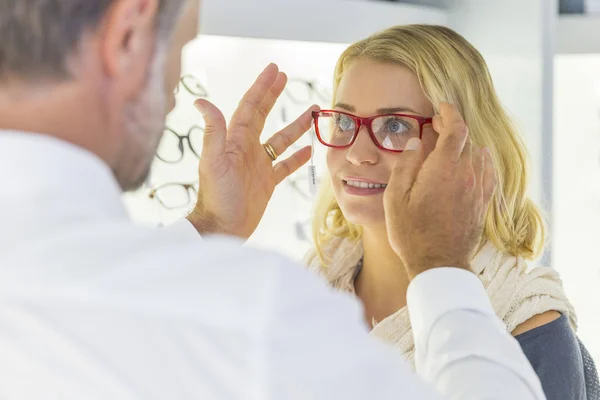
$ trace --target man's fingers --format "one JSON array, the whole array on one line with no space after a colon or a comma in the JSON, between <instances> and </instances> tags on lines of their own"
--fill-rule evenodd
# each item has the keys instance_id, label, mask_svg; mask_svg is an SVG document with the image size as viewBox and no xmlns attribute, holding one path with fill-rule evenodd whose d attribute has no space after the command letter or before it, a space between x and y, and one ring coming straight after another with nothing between
<instances>
[{"instance_id":1,"label":"man's fingers","mask_svg":"<svg viewBox=\"0 0 600 400\"><path fill-rule=\"evenodd\" d=\"M439 133L441 132L445 132L445 127L443 118L438 114L439 115L435 115L432 119L432 126L435 132Z\"/></svg>"},{"instance_id":2,"label":"man's fingers","mask_svg":"<svg viewBox=\"0 0 600 400\"><path fill-rule=\"evenodd\" d=\"M281 155L292 145L297 141L310 129L312 121L312 112L320 110L317 105L312 106L304 113L292 123L269 139L268 142L273 147L277 154Z\"/></svg>"},{"instance_id":3,"label":"man's fingers","mask_svg":"<svg viewBox=\"0 0 600 400\"><path fill-rule=\"evenodd\" d=\"M466 124L462 123L456 123L450 126L446 125L443 134L441 131L436 145L436 149L440 149L446 156L457 162L460 158L463 152L469 136Z\"/></svg>"},{"instance_id":4,"label":"man's fingers","mask_svg":"<svg viewBox=\"0 0 600 400\"><path fill-rule=\"evenodd\" d=\"M271 88L258 109L255 113L254 119L252 125L252 129L258 137L264 129L265 121L272 110L276 102L283 92L287 83L287 77L285 73L279 72L274 84Z\"/></svg>"},{"instance_id":5,"label":"man's fingers","mask_svg":"<svg viewBox=\"0 0 600 400\"><path fill-rule=\"evenodd\" d=\"M483 181L485 170L485 158L484 149L477 147L475 147L472 152L472 164L475 175L476 183L476 190L479 196L483 194Z\"/></svg>"},{"instance_id":6,"label":"man's fingers","mask_svg":"<svg viewBox=\"0 0 600 400\"><path fill-rule=\"evenodd\" d=\"M205 123L203 142L202 157L209 160L214 160L221 156L225 151L227 136L227 127L225 118L219 109L214 105L208 101L200 98L193 103L203 116Z\"/></svg>"},{"instance_id":7,"label":"man's fingers","mask_svg":"<svg viewBox=\"0 0 600 400\"><path fill-rule=\"evenodd\" d=\"M232 117L230 125L234 129L239 126L246 127L252 127L255 117L257 113L279 76L279 72L278 67L274 64L270 64L258 77L256 81L246 93L240 102Z\"/></svg>"},{"instance_id":8,"label":"man's fingers","mask_svg":"<svg viewBox=\"0 0 600 400\"><path fill-rule=\"evenodd\" d=\"M467 165L471 165L474 169L475 168L474 159L475 156L477 151L477 147L474 150L472 142L469 136L467 136L467 137L464 144L462 154L460 155L461 159L462 162Z\"/></svg>"},{"instance_id":9,"label":"man's fingers","mask_svg":"<svg viewBox=\"0 0 600 400\"><path fill-rule=\"evenodd\" d=\"M442 102L440 105L440 115L443 119L445 124L449 126L456 123L460 123L464 122L464 119L456 105L450 103Z\"/></svg>"},{"instance_id":10,"label":"man's fingers","mask_svg":"<svg viewBox=\"0 0 600 400\"><path fill-rule=\"evenodd\" d=\"M424 157L421 140L413 138L408 142L404 152L400 154L394 165L388 187L398 196L403 196L407 194L412 187L423 164Z\"/></svg>"},{"instance_id":11,"label":"man's fingers","mask_svg":"<svg viewBox=\"0 0 600 400\"><path fill-rule=\"evenodd\" d=\"M443 103L440 106L440 114L434 117L432 123L434 129L439 135L438 141L435 148L436 153L440 153L456 162L459 160L463 152L468 136L468 128L458 110L454 105Z\"/></svg>"},{"instance_id":12,"label":"man's fingers","mask_svg":"<svg viewBox=\"0 0 600 400\"><path fill-rule=\"evenodd\" d=\"M312 150L310 146L307 146L300 150L295 153L287 159L276 164L274 168L275 181L277 185L309 161L311 154Z\"/></svg>"},{"instance_id":13,"label":"man's fingers","mask_svg":"<svg viewBox=\"0 0 600 400\"><path fill-rule=\"evenodd\" d=\"M404 151L398 157L393 167L391 176L384 194L384 206L386 222L390 243L397 254L401 254L401 250L397 245L400 241L398 233L398 225L406 223L403 213L406 212L411 193L417 179L420 170L423 165L424 157L421 140L414 138L409 140Z\"/></svg>"},{"instance_id":14,"label":"man's fingers","mask_svg":"<svg viewBox=\"0 0 600 400\"><path fill-rule=\"evenodd\" d=\"M482 182L483 194L483 200L484 210L488 210L487 209L495 191L497 183L497 175L495 167L492 156L489 149L485 148L483 152L484 156L484 170Z\"/></svg>"}]
</instances>

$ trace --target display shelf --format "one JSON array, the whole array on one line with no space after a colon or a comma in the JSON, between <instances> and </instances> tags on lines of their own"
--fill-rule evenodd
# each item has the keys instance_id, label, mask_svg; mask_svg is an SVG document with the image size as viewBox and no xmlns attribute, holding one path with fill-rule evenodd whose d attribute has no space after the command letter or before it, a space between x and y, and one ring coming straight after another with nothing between
<instances>
[{"instance_id":1,"label":"display shelf","mask_svg":"<svg viewBox=\"0 0 600 400\"><path fill-rule=\"evenodd\" d=\"M588 15L563 15L557 20L556 51L560 54L600 54L600 14L590 14Z\"/></svg>"},{"instance_id":2,"label":"display shelf","mask_svg":"<svg viewBox=\"0 0 600 400\"><path fill-rule=\"evenodd\" d=\"M350 43L361 39L377 31L393 25L416 23L447 24L449 15L444 9L410 4L356 0L262 0L258 1L238 0L204 0L201 21L201 33L210 35L320 42L339 43Z\"/></svg>"}]
</instances>

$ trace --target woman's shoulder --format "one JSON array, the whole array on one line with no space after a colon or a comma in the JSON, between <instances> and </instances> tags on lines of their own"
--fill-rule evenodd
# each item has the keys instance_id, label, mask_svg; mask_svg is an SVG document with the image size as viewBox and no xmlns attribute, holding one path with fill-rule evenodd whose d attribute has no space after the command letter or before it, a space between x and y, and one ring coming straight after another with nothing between
<instances>
[{"instance_id":1,"label":"woman's shoulder","mask_svg":"<svg viewBox=\"0 0 600 400\"><path fill-rule=\"evenodd\" d=\"M540 379L548 400L561 399L585 400L586 396L584 366L579 342L566 316L561 314L561 317L517 335L515 337Z\"/></svg>"},{"instance_id":2,"label":"woman's shoulder","mask_svg":"<svg viewBox=\"0 0 600 400\"><path fill-rule=\"evenodd\" d=\"M550 323L560 318L562 314L556 311L547 311L547 312L536 315L517 326L511 333L513 336L517 336L532 330Z\"/></svg>"},{"instance_id":3,"label":"woman's shoulder","mask_svg":"<svg viewBox=\"0 0 600 400\"><path fill-rule=\"evenodd\" d=\"M520 343L541 343L546 345L560 342L569 341L577 342L576 336L565 314L559 314L558 318L552 318L549 322L534 326L521 333L514 331L515 337Z\"/></svg>"}]
</instances>

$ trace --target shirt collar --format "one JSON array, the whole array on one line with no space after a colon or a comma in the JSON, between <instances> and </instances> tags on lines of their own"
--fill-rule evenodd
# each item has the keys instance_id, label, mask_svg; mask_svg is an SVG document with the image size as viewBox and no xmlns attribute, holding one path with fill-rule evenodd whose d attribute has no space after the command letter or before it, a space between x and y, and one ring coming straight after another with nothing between
<instances>
[{"instance_id":1,"label":"shirt collar","mask_svg":"<svg viewBox=\"0 0 600 400\"><path fill-rule=\"evenodd\" d=\"M122 192L109 167L96 155L82 148L47 135L12 131L0 131L0 169L2 173L0 184L0 201L4 203L0 209L0 214L27 212L23 207L32 207L40 210L42 214L55 212L76 213L82 217L92 218L96 217L112 219L121 219L128 218L122 199ZM17 210L6 209L7 205Z\"/></svg>"}]
</instances>

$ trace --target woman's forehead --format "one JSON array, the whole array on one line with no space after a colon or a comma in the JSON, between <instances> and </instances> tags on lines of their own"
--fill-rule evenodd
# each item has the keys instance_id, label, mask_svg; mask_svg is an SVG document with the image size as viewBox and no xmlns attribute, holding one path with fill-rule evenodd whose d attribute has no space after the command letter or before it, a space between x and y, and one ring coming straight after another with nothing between
<instances>
[{"instance_id":1,"label":"woman's forehead","mask_svg":"<svg viewBox=\"0 0 600 400\"><path fill-rule=\"evenodd\" d=\"M342 103L353 107L356 113L360 114L367 113L371 114L376 113L378 109L395 108L412 109L423 115L429 115L433 108L424 93L415 74L407 68L399 64L383 63L361 59L350 63L344 72L336 93L336 103Z\"/></svg>"}]
</instances>

